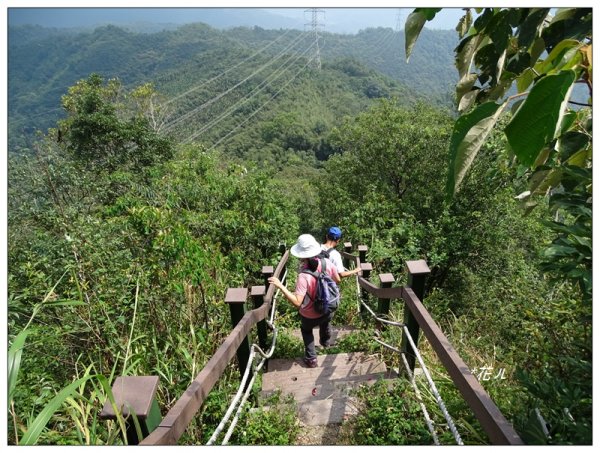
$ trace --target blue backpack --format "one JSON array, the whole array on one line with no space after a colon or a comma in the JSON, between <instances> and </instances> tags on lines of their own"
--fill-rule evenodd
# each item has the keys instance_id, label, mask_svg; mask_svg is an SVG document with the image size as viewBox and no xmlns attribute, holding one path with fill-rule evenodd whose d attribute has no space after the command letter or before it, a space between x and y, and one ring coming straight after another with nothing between
<instances>
[{"instance_id":1,"label":"blue backpack","mask_svg":"<svg viewBox=\"0 0 600 453\"><path fill-rule=\"evenodd\" d=\"M321 271L314 272L306 269L301 272L313 276L317 281L315 298L313 301L313 305L316 312L326 315L334 311L338 308L340 300L340 294L338 286L326 272L326 263L324 258L320 256L321 264ZM307 292L306 296L312 300Z\"/></svg>"}]
</instances>

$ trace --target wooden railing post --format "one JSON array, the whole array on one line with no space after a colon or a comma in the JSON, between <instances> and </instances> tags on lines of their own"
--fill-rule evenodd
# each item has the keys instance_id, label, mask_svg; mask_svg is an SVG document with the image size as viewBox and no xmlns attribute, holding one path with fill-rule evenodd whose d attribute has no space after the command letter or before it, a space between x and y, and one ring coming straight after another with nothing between
<instances>
[{"instance_id":1,"label":"wooden railing post","mask_svg":"<svg viewBox=\"0 0 600 453\"><path fill-rule=\"evenodd\" d=\"M366 254L368 250L368 246L364 245L360 245L358 246L359 258L361 263L365 263L366 261Z\"/></svg>"},{"instance_id":2,"label":"wooden railing post","mask_svg":"<svg viewBox=\"0 0 600 453\"><path fill-rule=\"evenodd\" d=\"M350 254L352 251L352 246L351 242L345 242L344 245L344 252ZM343 264L346 269L349 267L349 259L346 257L344 257L343 260Z\"/></svg>"},{"instance_id":3,"label":"wooden railing post","mask_svg":"<svg viewBox=\"0 0 600 453\"><path fill-rule=\"evenodd\" d=\"M225 298L225 302L229 305L231 315L232 329L238 324L246 312L246 308L245 304L248 296L248 288L228 288ZM248 361L250 353L250 342L247 335L245 336L237 350L237 356L240 372L240 376L243 377Z\"/></svg>"},{"instance_id":4,"label":"wooden railing post","mask_svg":"<svg viewBox=\"0 0 600 453\"><path fill-rule=\"evenodd\" d=\"M137 445L157 427L163 419L155 396L159 381L159 376L118 376L112 387L112 392L115 399L116 406L123 416L127 417L126 426L126 434L128 445ZM116 419L117 417L110 400L107 400L104 405L100 413L100 419ZM139 438L133 417L134 413L137 418L141 430L142 438Z\"/></svg>"},{"instance_id":5,"label":"wooden railing post","mask_svg":"<svg viewBox=\"0 0 600 453\"><path fill-rule=\"evenodd\" d=\"M391 288L393 283L395 280L394 276L390 273L385 273L379 275L380 284L381 288ZM390 299L386 299L378 298L378 315L389 315Z\"/></svg>"},{"instance_id":6,"label":"wooden railing post","mask_svg":"<svg viewBox=\"0 0 600 453\"><path fill-rule=\"evenodd\" d=\"M251 296L253 303L254 309L259 308L264 302L264 297L266 293L266 286L252 286L251 291ZM264 352L267 346L267 329L266 320L263 319L257 323L257 328L259 341L259 345Z\"/></svg>"},{"instance_id":7,"label":"wooden railing post","mask_svg":"<svg viewBox=\"0 0 600 453\"><path fill-rule=\"evenodd\" d=\"M274 275L274 271L273 266L263 266L261 272L262 275L265 288L268 288L269 284L268 279Z\"/></svg>"},{"instance_id":8,"label":"wooden railing post","mask_svg":"<svg viewBox=\"0 0 600 453\"><path fill-rule=\"evenodd\" d=\"M365 280L369 281L371 270L372 272L372 267L371 263L360 262L360 267L362 271L362 276ZM361 299L368 304L369 294L366 290L361 288ZM361 304L359 306L359 312L362 316L367 312Z\"/></svg>"},{"instance_id":9,"label":"wooden railing post","mask_svg":"<svg viewBox=\"0 0 600 453\"><path fill-rule=\"evenodd\" d=\"M425 260L417 260L415 261L407 261L406 264L408 271L408 285L422 303L425 293L425 281L430 272ZM419 325L408 305L405 303L404 312L404 322L416 346L418 347ZM416 356L408 340L405 332L403 330L402 345L401 351L405 354L411 371L414 371Z\"/></svg>"}]
</instances>

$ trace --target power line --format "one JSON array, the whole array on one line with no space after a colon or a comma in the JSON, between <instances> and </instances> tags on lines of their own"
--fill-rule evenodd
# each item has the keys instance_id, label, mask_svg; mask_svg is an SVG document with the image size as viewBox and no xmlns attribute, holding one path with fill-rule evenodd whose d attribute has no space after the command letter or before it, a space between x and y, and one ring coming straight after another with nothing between
<instances>
[{"instance_id":1,"label":"power line","mask_svg":"<svg viewBox=\"0 0 600 453\"><path fill-rule=\"evenodd\" d=\"M212 82L216 80L240 66L261 53L281 39L293 30L289 28L285 33L281 35L276 39L270 42L270 43L253 54L230 68L215 76L199 85L188 90L180 94L165 102L165 106L201 88L207 84Z\"/></svg>"},{"instance_id":2,"label":"power line","mask_svg":"<svg viewBox=\"0 0 600 453\"><path fill-rule=\"evenodd\" d=\"M398 8L398 10L396 20L396 26L395 30L396 32L400 32L404 27L404 25L402 21L403 19L403 13L402 8Z\"/></svg>"},{"instance_id":3,"label":"power line","mask_svg":"<svg viewBox=\"0 0 600 453\"><path fill-rule=\"evenodd\" d=\"M275 57L270 60L248 76L230 88L207 101L166 125L165 131L171 130L175 125L197 113L215 102L231 92L235 89L260 72L277 60L289 49L306 36L306 34L302 33L296 38L284 49Z\"/></svg>"},{"instance_id":4,"label":"power line","mask_svg":"<svg viewBox=\"0 0 600 453\"><path fill-rule=\"evenodd\" d=\"M210 129L232 114L245 104L264 90L283 75L285 71L295 64L296 62L312 49L313 43L301 55L292 55L270 75L257 86L247 95L240 99L232 106L218 117L209 122L182 142L186 143L190 142L201 134ZM291 59L295 60L288 64Z\"/></svg>"},{"instance_id":5,"label":"power line","mask_svg":"<svg viewBox=\"0 0 600 453\"><path fill-rule=\"evenodd\" d=\"M390 39L390 37L394 35L394 31L389 28L386 28L384 34L380 37L378 39L375 44L372 45L373 47L380 48L380 46L386 42Z\"/></svg>"},{"instance_id":6,"label":"power line","mask_svg":"<svg viewBox=\"0 0 600 453\"><path fill-rule=\"evenodd\" d=\"M214 81L237 68L268 49L270 47L293 31L293 29L289 29L262 48L257 51L250 56L233 66L199 85L188 90L164 102L164 107L172 103L209 83ZM62 106L29 115L25 117L10 120L10 124L17 125L29 122L34 118L47 115L53 112L63 111ZM51 87L51 90L66 93L68 89L74 86L80 81L85 80L85 76L83 79L80 78L76 80L70 85L62 87ZM137 85L131 84L121 86L125 89L131 89ZM110 77L107 79L120 79L117 77ZM88 73L102 72L93 70ZM9 116L13 117L18 113L14 113Z\"/></svg>"},{"instance_id":7,"label":"power line","mask_svg":"<svg viewBox=\"0 0 600 453\"><path fill-rule=\"evenodd\" d=\"M312 59L309 59L305 65L280 89L274 95L255 111L246 118L243 122L239 124L227 134L216 142L210 149L212 150L239 128L249 121L249 120L261 110L282 91L311 63Z\"/></svg>"}]
</instances>

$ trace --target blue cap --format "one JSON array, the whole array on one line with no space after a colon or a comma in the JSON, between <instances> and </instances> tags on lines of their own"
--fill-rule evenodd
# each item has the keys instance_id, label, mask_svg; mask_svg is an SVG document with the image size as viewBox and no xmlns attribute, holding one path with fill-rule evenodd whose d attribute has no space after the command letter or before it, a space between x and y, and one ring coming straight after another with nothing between
<instances>
[{"instance_id":1,"label":"blue cap","mask_svg":"<svg viewBox=\"0 0 600 453\"><path fill-rule=\"evenodd\" d=\"M341 229L338 227L334 226L330 228L329 229L327 234L328 238L329 238L333 240L337 240L341 238L342 234Z\"/></svg>"}]
</instances>

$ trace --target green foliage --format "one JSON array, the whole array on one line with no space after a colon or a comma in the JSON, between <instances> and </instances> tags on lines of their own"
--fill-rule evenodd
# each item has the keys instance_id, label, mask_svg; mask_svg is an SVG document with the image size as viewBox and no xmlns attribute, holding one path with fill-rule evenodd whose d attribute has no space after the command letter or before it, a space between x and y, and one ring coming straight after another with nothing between
<instances>
[{"instance_id":1,"label":"green foliage","mask_svg":"<svg viewBox=\"0 0 600 453\"><path fill-rule=\"evenodd\" d=\"M293 397L289 394L285 399L280 393L276 393L260 403L260 407L246 411L243 417L240 421L240 425L235 431L229 443L231 445L245 445L250 446L265 445L294 445L297 436L300 429L297 419L297 408Z\"/></svg>"},{"instance_id":2,"label":"green foliage","mask_svg":"<svg viewBox=\"0 0 600 453\"><path fill-rule=\"evenodd\" d=\"M383 101L369 112L361 115L355 120L346 122L334 135L332 140L336 149L344 151L329 160L326 167L329 175L321 184L321 198L337 200L324 210L326 222L354 225L362 231L361 237L368 236L372 228L374 232L386 230L370 220L384 217L371 212L361 214L361 210L375 209L396 211L400 203L404 206L403 211L422 221L429 211L438 211L443 200L435 187L441 183L440 174L443 170L439 156L445 153L451 119L445 112L420 104L408 109L403 108L393 101ZM354 237L357 232L351 231L348 236ZM372 203L368 203L369 198L375 198Z\"/></svg>"},{"instance_id":3,"label":"green foliage","mask_svg":"<svg viewBox=\"0 0 600 453\"><path fill-rule=\"evenodd\" d=\"M563 170L564 174L562 183L566 190L562 193L557 191L550 196L550 205L556 213L556 220L545 223L557 236L549 247L544 250L544 261L541 267L558 280L566 278L578 285L586 303L591 303L592 299L592 220L591 199L589 191L592 178L591 174L592 170L573 166L565 166Z\"/></svg>"},{"instance_id":4,"label":"green foliage","mask_svg":"<svg viewBox=\"0 0 600 453\"><path fill-rule=\"evenodd\" d=\"M301 339L295 337L288 331L279 332L277 339L277 358L292 358L303 357L304 353L304 345ZM299 320L295 318L296 325L290 328L299 331Z\"/></svg>"},{"instance_id":5,"label":"green foliage","mask_svg":"<svg viewBox=\"0 0 600 453\"><path fill-rule=\"evenodd\" d=\"M56 388L72 381L71 371L83 357L103 373L116 368L126 374L161 376L160 405L171 405L211 356L229 330L229 315L221 300L227 287L258 284L262 265L277 263L280 242L290 242L297 236L298 222L292 203L278 195L270 172L227 162L219 155L195 146L183 148L169 161L130 169L127 162L117 162L109 171L100 171L96 165L82 165L81 157L54 141L56 134L39 144L39 155L11 158L11 177L10 195L9 274L9 332L20 332L33 315L37 315L29 330L40 332L29 346L27 356L21 360L18 385L13 371L11 398L15 401L15 423L49 404ZM94 434L89 424L97 421L83 417L51 422L63 426L78 426L79 440L95 438L95 443L113 442L115 437L105 431ZM120 102L105 95L108 87L86 85L83 91L101 102L107 112L119 112ZM66 396L70 409L88 411ZM50 429L41 442L59 441ZM37 328L37 322L45 324L43 335ZM17 365L17 349L12 362ZM46 388L39 396L36 388Z\"/></svg>"},{"instance_id":6,"label":"green foliage","mask_svg":"<svg viewBox=\"0 0 600 453\"><path fill-rule=\"evenodd\" d=\"M361 387L358 393L361 402L358 415L352 422L353 432L352 444L357 445L432 445L432 438L422 417L421 410L414 396L414 392L407 380L399 380L394 382L392 388L388 390L388 384L384 381L380 381L371 387Z\"/></svg>"},{"instance_id":7,"label":"green foliage","mask_svg":"<svg viewBox=\"0 0 600 453\"><path fill-rule=\"evenodd\" d=\"M576 79L576 73L572 70L565 70L555 74L548 75L536 83L523 103L505 129L508 142L517 157L522 164L528 166L534 165L540 153L548 143L554 140L557 125L562 123L564 113L564 104L568 99L567 95L570 91Z\"/></svg>"},{"instance_id":8,"label":"green foliage","mask_svg":"<svg viewBox=\"0 0 600 453\"><path fill-rule=\"evenodd\" d=\"M212 98L275 57L294 39L299 37L301 31L291 31L283 38L284 30L268 30L240 27L223 31L214 29L202 24L188 24L173 30L154 33L136 33L113 26L99 27L92 31L47 29L40 27L9 27L9 74L11 89L9 93L9 150L29 152L36 141L35 133L54 126L57 120L65 119L57 105L66 89L80 79L87 78L92 72L119 80L127 91L131 90L127 104L135 99L136 85L145 86L148 81L165 96L166 102L160 102L157 96L146 97L144 103L155 110L145 109L144 116L156 130ZM328 34L322 50L323 64L321 86L307 97L305 83L300 76L283 93L296 92L289 101L274 98L259 116L272 117L271 113L299 109L300 105L288 110L288 103L308 98L328 107L328 111L311 112L311 103L303 103L304 119L309 120L311 127L332 127L335 120L347 114L355 115L372 99L395 96L410 102L425 95L434 96L441 104L450 105L448 96L454 77L450 54L457 39L447 30L424 31L413 59L417 66L405 64L400 57L402 38L389 29L366 29L355 35ZM242 98L235 94L243 91L242 96L259 87L266 77L281 73L281 80L266 89L235 111L214 130L208 131L209 137L201 137L203 144L230 132L253 111L272 97L306 62L302 59L280 71L276 68L283 62L281 57L276 64L270 64L271 72L261 78L253 77L238 90L222 98L220 111L213 105L195 119L206 124ZM244 138L251 128L241 127L227 140L248 148L264 149L261 143L255 145ZM230 80L209 82L216 76L247 59L251 61L240 67L236 74L229 73ZM356 73L348 74L337 68L339 59L359 69ZM190 136L196 130L179 123L178 136L182 139ZM304 136L305 143L319 144L321 137L309 133ZM136 130L123 131L121 138L128 139L140 137ZM278 42L257 56L256 52L279 38ZM98 126L93 120L80 126ZM428 76L428 71L433 71L437 77ZM311 71L311 78L320 74ZM235 139L239 132L243 140ZM286 107L278 107L282 100ZM178 96L186 91L184 99Z\"/></svg>"},{"instance_id":9,"label":"green foliage","mask_svg":"<svg viewBox=\"0 0 600 453\"><path fill-rule=\"evenodd\" d=\"M119 106L123 103L120 83L114 79L103 85L103 80L98 74L91 74L87 80L82 80L69 89L69 93L63 97L62 104L67 113L67 118L58 122L57 141L64 146L66 150L92 168L105 168L112 171L126 166L136 171L153 164L170 158L173 154L172 143L155 133L150 127L148 120L139 113L130 113ZM139 100L141 88L134 93Z\"/></svg>"},{"instance_id":10,"label":"green foliage","mask_svg":"<svg viewBox=\"0 0 600 453\"><path fill-rule=\"evenodd\" d=\"M575 289L569 285L560 290L541 275L544 246L551 240L550 231L539 221L550 222L550 215L541 209L524 218L513 198L527 183L522 173L510 165L510 158L501 152L505 141L498 131L493 131L463 182L461 190L448 205L444 201L444 190L443 183L447 150L430 135L430 146L411 135L402 149L409 157L415 143L415 156L432 156L407 171L408 189L402 197L395 196L393 180L389 175L403 167L397 153L391 153L410 131L401 115L402 109L389 105L368 112L338 132L338 149L343 152L332 157L326 167L329 182L345 187L333 196L341 203L323 203L324 217L340 224L354 244L365 243L369 246L368 260L380 272L390 271L401 280L405 260L425 258L432 270L425 304L438 322L451 332L450 339L471 366L514 366L510 381L497 389L489 388L501 411L521 429L521 417L535 407L533 400L528 400L525 384L517 379L515 371L531 361L533 351L546 357L531 367L536 369L546 362L552 371L539 378L542 383L551 375L558 375L562 355L555 352L564 347L558 339L572 331L585 332L586 327L569 325L563 316L584 316L585 308L573 311L568 293ZM462 424L468 432L480 432L470 440L475 443L485 438L458 394L453 398L448 385L443 394L454 402ZM578 380L564 385L585 396L590 378L583 367ZM421 181L430 191L418 197L408 197L414 181ZM578 248L556 250L580 253L586 250L585 228L581 228ZM575 211L579 215L562 219L572 225L576 217L583 227L588 220L588 211ZM559 305L561 314L552 321L552 327L541 323ZM572 349L573 356L585 363L587 356L582 349ZM585 442L586 436L565 440L576 432L572 431L561 439L566 442ZM585 398L581 398L578 414L585 414ZM327 197L332 188L325 183L321 197ZM581 427L587 426L587 415L580 415ZM574 344L588 344L589 340L584 336ZM552 341L541 332L556 332ZM415 125L419 131L427 127L426 121ZM579 255L579 270L584 268L583 255ZM583 194L584 184L574 179ZM420 116L412 115L414 124ZM446 128L441 134L448 137Z\"/></svg>"},{"instance_id":11,"label":"green foliage","mask_svg":"<svg viewBox=\"0 0 600 453\"><path fill-rule=\"evenodd\" d=\"M457 191L464 175L503 111L515 97L526 97L516 105L516 112L504 130L510 148L522 165L531 169L529 190L521 196L529 209L536 205L534 195L550 195L551 209L569 212L554 193L562 192L584 212L591 211L591 130L588 126L591 113L587 107L577 112L568 108L575 83L584 83L589 89L589 103L591 108L592 39L591 10L584 8L561 8L553 18L547 9L523 9L485 8L470 28L470 14L466 14L459 29L463 38L456 50L457 69L461 78L457 86L457 101L460 111L466 112L475 104L481 104L471 113L465 114L455 122L447 193L452 194ZM585 300L591 299L591 250L587 238L592 231L569 238L569 223L558 226L562 233L545 253L547 257L559 258L545 267L548 271L579 282ZM581 170L577 187L587 187L587 197L569 193L573 185L570 167L577 167ZM407 29L407 40L415 41L421 28ZM583 248L573 253L574 248L562 248L565 242L580 244ZM507 98L507 92L515 83L520 93ZM418 10L412 13L423 21L431 19ZM471 64L475 65L476 72L471 72Z\"/></svg>"},{"instance_id":12,"label":"green foliage","mask_svg":"<svg viewBox=\"0 0 600 453\"><path fill-rule=\"evenodd\" d=\"M451 154L449 168L449 174L447 182L447 189L448 193L454 193L455 188L460 185L480 148L495 124L499 112L498 105L492 101L479 106L468 114L463 115L456 121L450 145Z\"/></svg>"},{"instance_id":13,"label":"green foliage","mask_svg":"<svg viewBox=\"0 0 600 453\"><path fill-rule=\"evenodd\" d=\"M80 385L91 379L98 378L101 376L93 375L87 375L75 381L66 387L53 398L40 413L31 424L28 428L24 436L20 440L20 445L33 445L37 443L42 431L52 416L75 391Z\"/></svg>"}]
</instances>

